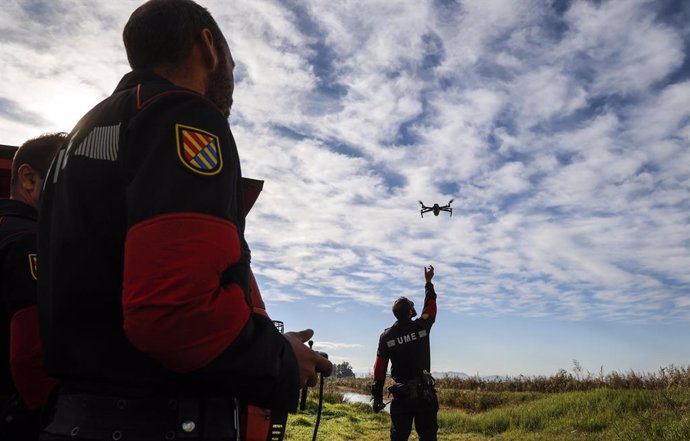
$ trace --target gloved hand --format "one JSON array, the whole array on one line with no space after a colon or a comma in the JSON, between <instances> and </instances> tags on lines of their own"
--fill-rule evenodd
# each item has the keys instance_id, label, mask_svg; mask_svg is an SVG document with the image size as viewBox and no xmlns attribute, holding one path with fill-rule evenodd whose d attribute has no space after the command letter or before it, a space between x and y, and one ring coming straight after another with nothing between
<instances>
[{"instance_id":1,"label":"gloved hand","mask_svg":"<svg viewBox=\"0 0 690 441\"><path fill-rule=\"evenodd\" d=\"M376 413L379 413L385 406L385 405L382 400L374 400L372 407L373 407L373 411Z\"/></svg>"}]
</instances>

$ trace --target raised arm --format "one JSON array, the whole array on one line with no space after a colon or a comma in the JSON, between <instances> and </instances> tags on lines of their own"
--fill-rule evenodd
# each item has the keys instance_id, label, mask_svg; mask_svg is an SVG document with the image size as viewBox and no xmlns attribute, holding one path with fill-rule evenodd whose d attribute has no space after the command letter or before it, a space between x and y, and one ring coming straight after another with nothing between
<instances>
[{"instance_id":1,"label":"raised arm","mask_svg":"<svg viewBox=\"0 0 690 441\"><path fill-rule=\"evenodd\" d=\"M434 287L432 280L434 276L434 269L431 264L428 268L424 267L425 275L425 295L424 306L421 317L423 319L428 319L435 320L437 312L436 298L437 296L435 292Z\"/></svg>"}]
</instances>

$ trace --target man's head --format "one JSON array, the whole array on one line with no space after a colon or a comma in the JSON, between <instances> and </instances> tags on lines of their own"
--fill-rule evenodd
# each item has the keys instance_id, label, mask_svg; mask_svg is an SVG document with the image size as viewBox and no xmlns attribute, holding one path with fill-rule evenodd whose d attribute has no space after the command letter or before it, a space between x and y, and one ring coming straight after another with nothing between
<instances>
[{"instance_id":1,"label":"man's head","mask_svg":"<svg viewBox=\"0 0 690 441\"><path fill-rule=\"evenodd\" d=\"M53 158L66 138L67 133L52 133L43 135L25 142L19 147L14 156L11 173L10 198L18 200L37 208L44 180Z\"/></svg>"},{"instance_id":2,"label":"man's head","mask_svg":"<svg viewBox=\"0 0 690 441\"><path fill-rule=\"evenodd\" d=\"M134 69L173 70L185 69L196 48L202 48L202 55L197 64L202 63L208 72L203 93L210 100L227 116L231 107L234 82L232 71L234 64L226 40L216 22L207 10L191 0L149 0L133 12L123 31L123 38L130 66Z\"/></svg>"},{"instance_id":3,"label":"man's head","mask_svg":"<svg viewBox=\"0 0 690 441\"><path fill-rule=\"evenodd\" d=\"M413 302L405 297L399 297L394 303L392 309L393 313L397 320L408 320L417 315Z\"/></svg>"}]
</instances>

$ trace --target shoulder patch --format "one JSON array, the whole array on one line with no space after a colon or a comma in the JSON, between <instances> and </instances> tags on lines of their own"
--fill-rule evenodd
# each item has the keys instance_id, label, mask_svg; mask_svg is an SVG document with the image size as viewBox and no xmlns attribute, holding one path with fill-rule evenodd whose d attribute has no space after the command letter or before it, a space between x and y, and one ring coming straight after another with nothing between
<instances>
[{"instance_id":1,"label":"shoulder patch","mask_svg":"<svg viewBox=\"0 0 690 441\"><path fill-rule=\"evenodd\" d=\"M203 130L180 124L176 124L177 153L182 163L189 169L198 174L210 176L217 174L222 170L223 163L219 140L218 136Z\"/></svg>"},{"instance_id":2,"label":"shoulder patch","mask_svg":"<svg viewBox=\"0 0 690 441\"><path fill-rule=\"evenodd\" d=\"M30 273L34 280L37 280L37 254L28 254L29 265Z\"/></svg>"}]
</instances>

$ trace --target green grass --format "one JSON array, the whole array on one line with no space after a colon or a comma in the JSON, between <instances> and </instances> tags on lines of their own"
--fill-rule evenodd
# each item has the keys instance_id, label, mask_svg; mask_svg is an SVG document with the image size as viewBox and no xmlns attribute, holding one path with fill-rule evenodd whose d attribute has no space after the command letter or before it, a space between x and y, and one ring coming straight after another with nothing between
<instances>
[{"instance_id":1,"label":"green grass","mask_svg":"<svg viewBox=\"0 0 690 441\"><path fill-rule=\"evenodd\" d=\"M661 390L618 390L606 388L584 391L554 393L490 392L456 390L454 394L449 392L457 406L444 405L439 414L439 441L507 441L511 440L532 441L690 441L690 388L680 387ZM340 402L333 392L323 410L318 439L330 441L381 441L389 439L388 431L390 426L389 415L385 413L374 414L368 405L359 403L349 404ZM286 438L289 441L308 441L312 439L316 408L315 396L311 395L306 412L290 416ZM409 440L418 440L414 434Z\"/></svg>"}]
</instances>

